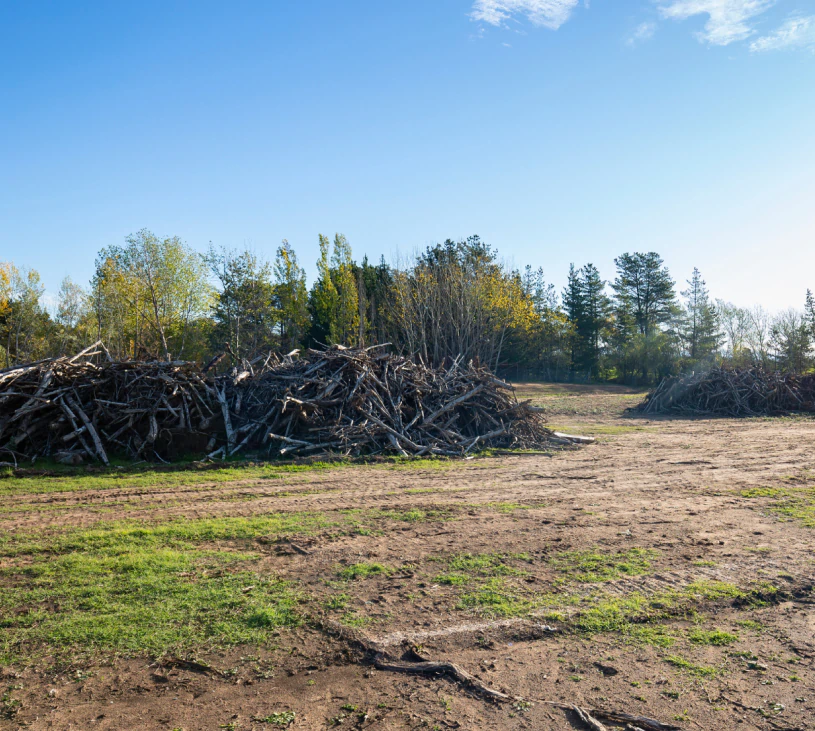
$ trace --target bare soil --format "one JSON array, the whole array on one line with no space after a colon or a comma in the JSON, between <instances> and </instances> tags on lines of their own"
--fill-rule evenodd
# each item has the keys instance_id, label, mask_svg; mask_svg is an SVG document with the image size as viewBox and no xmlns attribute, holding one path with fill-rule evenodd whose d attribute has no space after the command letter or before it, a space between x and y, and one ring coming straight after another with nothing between
<instances>
[{"instance_id":1,"label":"bare soil","mask_svg":"<svg viewBox=\"0 0 815 731\"><path fill-rule=\"evenodd\" d=\"M544 700L641 714L688 729L815 729L815 534L803 519L778 514L772 498L744 496L755 488L810 484L815 470L815 421L802 419L726 420L641 420L622 413L639 395L627 389L526 387L524 392L550 408L550 421L561 429L598 436L595 445L558 454L492 457L418 470L405 466L360 466L291 475L279 480L250 480L155 489L127 488L0 497L0 532L92 525L100 520L257 515L275 511L421 510L425 518L386 517L372 531L326 531L300 539L256 545L262 570L297 583L309 599L311 622L279 633L273 645L237 649L202 658L219 672L160 666L149 658L104 658L57 670L44 664L0 669L2 685L19 704L0 729L275 729L271 714L293 711L292 729L358 728L363 729L585 729L576 716ZM346 641L318 626L321 617L347 622L398 656L410 644L432 659L454 661L489 685L525 700L493 705L445 676L431 678L380 671ZM633 597L664 603L686 595L695 597L680 610L648 625L656 634L588 630L575 620L588 608ZM480 591L493 577L467 576L474 584L443 583L451 556L501 555L508 595L528 601L528 610L509 611ZM641 573L575 583L568 558L587 552L624 556L634 548L646 550L650 565ZM693 586L720 584L752 591L749 600L693 594ZM359 563L379 563L391 572L343 582L337 572ZM725 645L691 640L700 633L717 631L734 638ZM326 608L339 593L346 597L341 610Z\"/></svg>"}]
</instances>

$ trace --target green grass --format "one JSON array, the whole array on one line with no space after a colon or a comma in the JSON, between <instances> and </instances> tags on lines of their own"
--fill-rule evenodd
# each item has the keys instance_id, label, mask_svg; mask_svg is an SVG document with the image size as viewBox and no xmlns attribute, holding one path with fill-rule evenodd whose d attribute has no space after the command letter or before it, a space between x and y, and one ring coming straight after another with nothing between
<instances>
[{"instance_id":1,"label":"green grass","mask_svg":"<svg viewBox=\"0 0 815 731\"><path fill-rule=\"evenodd\" d=\"M255 572L256 557L250 553L231 553L162 547L130 547L113 541L60 555L42 555L18 567L5 567L0 573L3 589L0 599L0 662L12 662L42 654L64 657L101 652L159 655L249 643L263 644L275 629L299 624L297 592L289 583Z\"/></svg>"},{"instance_id":2,"label":"green grass","mask_svg":"<svg viewBox=\"0 0 815 731\"><path fill-rule=\"evenodd\" d=\"M385 509L370 512L371 517L413 523L448 520L452 518L454 510L451 508L427 509L412 508L408 509Z\"/></svg>"},{"instance_id":3,"label":"green grass","mask_svg":"<svg viewBox=\"0 0 815 731\"><path fill-rule=\"evenodd\" d=\"M494 578L489 580L474 591L466 593L461 596L457 605L457 609L464 609L477 610L479 614L489 617L513 617L527 615L535 606L534 601L521 595L500 578Z\"/></svg>"},{"instance_id":4,"label":"green grass","mask_svg":"<svg viewBox=\"0 0 815 731\"><path fill-rule=\"evenodd\" d=\"M711 677L718 674L719 670L713 667L695 664L680 656L672 655L665 658L666 662L687 673L699 677Z\"/></svg>"},{"instance_id":5,"label":"green grass","mask_svg":"<svg viewBox=\"0 0 815 731\"><path fill-rule=\"evenodd\" d=\"M765 498L769 499L769 510L787 520L792 520L800 523L806 527L815 527L815 489L814 478L807 473L800 476L787 478L789 484L782 487L761 487L748 489L741 492L742 497L754 499Z\"/></svg>"},{"instance_id":6,"label":"green grass","mask_svg":"<svg viewBox=\"0 0 815 731\"><path fill-rule=\"evenodd\" d=\"M167 652L186 653L240 644L263 644L278 628L298 624L300 595L294 586L256 568L260 556L252 550L258 537L270 542L282 536L304 534L343 524L343 515L330 519L321 513L280 513L261 516L190 520L180 519L157 524L121 521L89 528L25 535L0 534L0 554L7 559L0 571L0 663L29 661L48 654L59 660L77 654L117 653L159 655Z\"/></svg>"},{"instance_id":7,"label":"green grass","mask_svg":"<svg viewBox=\"0 0 815 731\"><path fill-rule=\"evenodd\" d=\"M621 552L602 552L596 549L581 551L562 552L551 560L552 566L558 571L567 575L569 580L587 583L596 583L614 580L626 576L635 576L645 574L650 570L652 560L658 556L658 552L651 549L634 548Z\"/></svg>"},{"instance_id":8,"label":"green grass","mask_svg":"<svg viewBox=\"0 0 815 731\"><path fill-rule=\"evenodd\" d=\"M343 515L337 515L332 519L321 513L303 512L299 513L273 513L262 516L214 518L191 520L184 518L153 524L137 521L118 521L103 523L88 529L76 529L59 532L45 532L13 535L0 533L0 555L10 556L26 554L61 554L94 550L128 551L137 549L192 548L199 544L220 541L241 541L245 543L260 538L273 539L286 535L304 535L330 527L344 525Z\"/></svg>"},{"instance_id":9,"label":"green grass","mask_svg":"<svg viewBox=\"0 0 815 731\"><path fill-rule=\"evenodd\" d=\"M51 468L48 474L37 474L18 476L11 474L0 479L0 495L37 494L91 490L141 488L168 488L213 483L218 484L244 480L278 480L292 474L345 467L351 462L316 462L308 464L259 464L250 463L217 467L194 464L163 468L152 466L143 467L99 468Z\"/></svg>"},{"instance_id":10,"label":"green grass","mask_svg":"<svg viewBox=\"0 0 815 731\"><path fill-rule=\"evenodd\" d=\"M400 457L379 459L374 463L346 460L300 464L270 462L262 463L241 461L215 466L207 463L189 462L166 466L146 465L135 466L127 462L120 462L106 469L100 466L80 467L68 467L54 463L38 465L36 472L6 470L0 474L0 495L37 494L88 490L169 488L213 483L218 484L247 480L278 480L291 475L329 469L337 469L359 464L367 464L371 467L395 470L448 469L460 463L454 460L438 458L407 459Z\"/></svg>"},{"instance_id":11,"label":"green grass","mask_svg":"<svg viewBox=\"0 0 815 731\"><path fill-rule=\"evenodd\" d=\"M337 571L339 578L346 580L355 580L366 579L377 576L388 576L394 573L394 568L375 562L359 562L343 568Z\"/></svg>"},{"instance_id":12,"label":"green grass","mask_svg":"<svg viewBox=\"0 0 815 731\"><path fill-rule=\"evenodd\" d=\"M283 711L279 712L273 713L266 717L252 719L257 722L265 723L281 727L287 727L294 722L296 715L294 711Z\"/></svg>"},{"instance_id":13,"label":"green grass","mask_svg":"<svg viewBox=\"0 0 815 731\"><path fill-rule=\"evenodd\" d=\"M738 636L734 634L719 630L706 631L701 629L694 629L688 633L688 639L695 644L717 646L727 646L738 640Z\"/></svg>"},{"instance_id":14,"label":"green grass","mask_svg":"<svg viewBox=\"0 0 815 731\"><path fill-rule=\"evenodd\" d=\"M435 577L435 581L441 584L456 586L463 585L469 582L470 578L469 576L462 574L450 573L448 574L440 574Z\"/></svg>"},{"instance_id":15,"label":"green grass","mask_svg":"<svg viewBox=\"0 0 815 731\"><path fill-rule=\"evenodd\" d=\"M474 554L466 553L452 556L444 561L452 571L483 576L524 576L526 572L507 565L504 561L513 560L529 561L530 557L526 554Z\"/></svg>"}]
</instances>

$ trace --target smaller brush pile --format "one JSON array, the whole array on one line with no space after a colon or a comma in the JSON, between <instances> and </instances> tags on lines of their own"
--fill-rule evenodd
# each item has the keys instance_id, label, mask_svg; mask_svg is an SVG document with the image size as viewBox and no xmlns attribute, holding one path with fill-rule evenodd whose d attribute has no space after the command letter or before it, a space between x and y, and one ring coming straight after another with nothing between
<instances>
[{"instance_id":1,"label":"smaller brush pile","mask_svg":"<svg viewBox=\"0 0 815 731\"><path fill-rule=\"evenodd\" d=\"M644 414L656 414L678 413L690 415L718 415L734 417L764 416L789 412L815 412L815 374L802 375L769 371L759 368L740 369L714 368L708 371L684 377L667 377L634 409Z\"/></svg>"},{"instance_id":2,"label":"smaller brush pile","mask_svg":"<svg viewBox=\"0 0 815 731\"><path fill-rule=\"evenodd\" d=\"M545 427L541 410L516 400L512 387L479 365L455 360L439 369L376 348L308 350L301 359L296 352L282 358L274 355L234 366L229 374L214 376L188 362L111 361L101 342L75 356L52 359L0 371L0 460L49 458L76 464L89 460L108 464L111 454L141 460L170 459L178 456L224 458L240 453L305 456L356 456L381 454L462 456L486 448L539 449L570 444Z\"/></svg>"}]
</instances>

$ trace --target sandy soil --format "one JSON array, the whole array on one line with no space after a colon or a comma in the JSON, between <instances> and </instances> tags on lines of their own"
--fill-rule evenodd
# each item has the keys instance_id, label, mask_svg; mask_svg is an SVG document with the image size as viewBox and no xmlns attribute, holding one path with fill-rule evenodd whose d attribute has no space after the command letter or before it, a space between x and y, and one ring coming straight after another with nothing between
<instances>
[{"instance_id":1,"label":"sandy soil","mask_svg":"<svg viewBox=\"0 0 815 731\"><path fill-rule=\"evenodd\" d=\"M3 684L16 683L21 707L12 720L0 720L1 729L280 729L260 719L288 709L296 714L290 728L585 729L576 716L542 701L563 702L646 715L688 729L815 729L815 595L815 532L800 521L781 519L769 499L744 497L745 489L808 481L815 467L815 422L803 420L644 420L627 418L609 405L610 392L620 406L631 392L585 391L561 392L552 420L560 427L597 435L598 443L574 452L483 459L420 470L390 466L351 467L263 480L162 489L127 488L14 497L20 511L3 513L0 531L88 524L122 517L162 520L172 517L245 516L277 511L432 508L445 518L419 521L387 520L368 535L326 532L298 542L303 554L286 543L258 544L262 569L299 583L316 604L336 593L336 568L364 561L395 567L395 573L350 583L346 590L354 616L367 622L359 631L399 655L407 643L420 646L423 656L454 661L489 685L527 700L512 704L492 705L446 677L425 678L376 670L346 641L311 625L280 633L275 647L247 648L205 659L226 674L156 666L147 659L114 659L57 673L46 667L4 669ZM634 547L655 550L648 572L578 587L585 595L662 597L702 582L726 582L744 588L765 580L780 590L765 602L746 606L730 599L698 600L692 609L661 623L680 640L670 649L613 632L586 635L572 626L574 586L560 608L551 598L563 584L556 557L575 551L624 552ZM546 609L517 618L494 617L482 607L461 608L462 587L439 584L440 559L461 553L524 555L515 582L517 592L551 597ZM684 639L694 627L726 630L739 638L727 647L694 644ZM669 661L677 656L717 671L703 676Z\"/></svg>"}]
</instances>

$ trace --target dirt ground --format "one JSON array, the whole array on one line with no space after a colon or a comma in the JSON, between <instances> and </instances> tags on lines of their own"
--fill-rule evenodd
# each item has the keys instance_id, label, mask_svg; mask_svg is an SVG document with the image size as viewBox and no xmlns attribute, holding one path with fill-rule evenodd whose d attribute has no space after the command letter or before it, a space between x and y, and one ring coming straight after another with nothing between
<instances>
[{"instance_id":1,"label":"dirt ground","mask_svg":"<svg viewBox=\"0 0 815 731\"><path fill-rule=\"evenodd\" d=\"M14 713L0 714L0 729L164 729L171 730L328 729L587 729L563 703L644 715L684 729L815 729L815 537L811 495L815 486L815 421L803 419L703 420L629 418L623 410L641 397L628 389L528 386L521 393L548 407L552 424L563 430L597 436L595 445L556 454L491 457L415 469L402 465L345 467L264 480L158 488L127 488L0 497L3 533L90 525L119 518L159 521L174 517L251 516L274 512L382 511L382 520L355 531L320 530L281 541L256 541L258 571L295 582L307 598L308 621L293 629L282 629L268 646L235 648L196 659L212 667L159 664L148 658L104 657L57 669L47 663L1 668L5 702L14 702ZM353 641L358 632L398 657L410 647L428 659L453 661L487 685L517 698L497 705L445 675L427 677L377 670ZM331 629L336 622L350 628L341 638Z\"/></svg>"}]
</instances>

